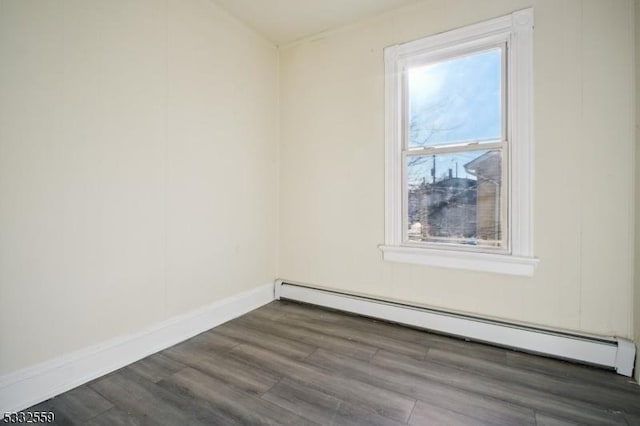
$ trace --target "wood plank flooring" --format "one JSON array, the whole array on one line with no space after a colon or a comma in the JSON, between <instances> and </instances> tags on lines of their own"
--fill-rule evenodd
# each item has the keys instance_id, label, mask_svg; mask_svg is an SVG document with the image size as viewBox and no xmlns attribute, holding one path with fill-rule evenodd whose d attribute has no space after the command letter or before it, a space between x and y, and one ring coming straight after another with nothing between
<instances>
[{"instance_id":1,"label":"wood plank flooring","mask_svg":"<svg viewBox=\"0 0 640 426\"><path fill-rule=\"evenodd\" d=\"M276 301L255 311L29 409L55 412L57 424L108 425L520 425L640 425L640 387L628 379L611 372L433 334L388 323L291 302Z\"/></svg>"}]
</instances>

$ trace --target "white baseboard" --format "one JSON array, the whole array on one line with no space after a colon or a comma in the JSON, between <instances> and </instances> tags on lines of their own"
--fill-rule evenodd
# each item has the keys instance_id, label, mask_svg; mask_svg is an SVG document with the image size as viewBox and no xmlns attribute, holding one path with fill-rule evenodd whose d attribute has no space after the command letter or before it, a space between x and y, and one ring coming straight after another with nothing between
<instances>
[{"instance_id":1,"label":"white baseboard","mask_svg":"<svg viewBox=\"0 0 640 426\"><path fill-rule=\"evenodd\" d=\"M274 299L274 284L267 284L222 300L192 312L169 319L137 333L118 338L30 367L0 377L0 413L18 411L60 394L194 336L268 303Z\"/></svg>"},{"instance_id":2,"label":"white baseboard","mask_svg":"<svg viewBox=\"0 0 640 426\"><path fill-rule=\"evenodd\" d=\"M432 309L418 307L315 288L304 285L285 282L277 280L275 290L275 297L308 303L434 331L538 354L599 366L613 368L620 374L626 376L632 375L636 349L632 341L619 338L582 335L506 322Z\"/></svg>"}]
</instances>

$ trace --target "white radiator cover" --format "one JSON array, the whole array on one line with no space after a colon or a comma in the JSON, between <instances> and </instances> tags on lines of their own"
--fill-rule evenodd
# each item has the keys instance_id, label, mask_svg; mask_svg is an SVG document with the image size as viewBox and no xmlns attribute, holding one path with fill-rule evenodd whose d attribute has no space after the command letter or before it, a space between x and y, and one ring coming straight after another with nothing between
<instances>
[{"instance_id":1,"label":"white radiator cover","mask_svg":"<svg viewBox=\"0 0 640 426\"><path fill-rule=\"evenodd\" d=\"M636 348L634 343L626 339L590 336L510 323L479 317L408 305L316 288L297 283L292 283L279 280L275 284L275 298L302 302L385 320L473 340L548 356L604 367L613 368L619 374L630 377L633 372Z\"/></svg>"}]
</instances>

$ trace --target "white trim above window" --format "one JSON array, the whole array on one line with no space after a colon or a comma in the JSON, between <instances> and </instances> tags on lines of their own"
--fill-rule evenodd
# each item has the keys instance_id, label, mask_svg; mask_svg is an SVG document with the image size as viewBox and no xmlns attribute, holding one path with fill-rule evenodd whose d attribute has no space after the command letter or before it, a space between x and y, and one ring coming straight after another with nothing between
<instances>
[{"instance_id":1,"label":"white trim above window","mask_svg":"<svg viewBox=\"0 0 640 426\"><path fill-rule=\"evenodd\" d=\"M380 246L385 261L408 263L527 276L532 276L538 261L533 255L533 30L534 19L533 9L525 9L509 15L403 44L388 47L384 49L385 71L386 156L385 163L385 244ZM487 143L488 149L493 149L502 156L502 188L493 212L500 215L500 236L495 248L478 245L452 244L446 239L434 243L428 239L416 241L408 238L407 166L406 159L412 156L433 154L433 183L435 179L436 151L448 154L463 151L479 150L478 142L459 145L438 144L418 147L422 155L408 145L407 115L408 95L407 72L412 67L439 63L490 49L498 49L504 57L502 75L502 137Z\"/></svg>"}]
</instances>

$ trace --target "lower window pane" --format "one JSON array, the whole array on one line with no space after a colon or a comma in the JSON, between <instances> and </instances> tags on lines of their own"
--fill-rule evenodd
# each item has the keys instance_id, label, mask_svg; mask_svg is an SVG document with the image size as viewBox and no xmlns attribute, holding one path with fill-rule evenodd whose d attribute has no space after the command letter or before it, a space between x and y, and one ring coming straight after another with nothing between
<instances>
[{"instance_id":1,"label":"lower window pane","mask_svg":"<svg viewBox=\"0 0 640 426\"><path fill-rule=\"evenodd\" d=\"M408 195L407 212L408 242L417 242L440 243L499 248L503 247L503 212L501 196L502 158L500 149L488 151L475 151L427 156L407 156L406 174Z\"/></svg>"}]
</instances>

